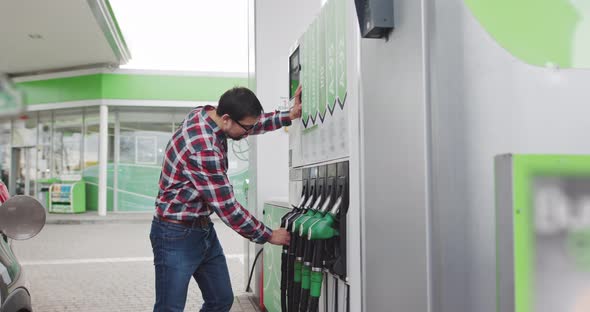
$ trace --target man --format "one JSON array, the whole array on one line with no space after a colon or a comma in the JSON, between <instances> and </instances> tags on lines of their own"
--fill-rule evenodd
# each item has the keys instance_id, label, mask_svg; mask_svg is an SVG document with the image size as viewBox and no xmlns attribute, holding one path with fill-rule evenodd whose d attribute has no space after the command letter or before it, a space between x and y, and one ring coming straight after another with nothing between
<instances>
[{"instance_id":1,"label":"man","mask_svg":"<svg viewBox=\"0 0 590 312\"><path fill-rule=\"evenodd\" d=\"M201 312L229 311L234 300L226 260L209 216L214 211L223 222L238 233L254 242L262 244L267 242L278 245L289 244L289 233L284 229L271 230L255 218L237 202L226 173L228 168L227 147L227 138L239 140L249 135L260 134L290 125L291 121L301 116L301 88L297 89L294 107L289 111L263 114L261 104L253 92L245 88L233 88L222 95L216 108L211 106L198 107L191 111L174 134L165 151L154 218L151 229L150 238L153 250L156 279L156 300L154 312L184 311L188 287L191 277L195 279L202 293L204 302Z\"/></svg>"},{"instance_id":2,"label":"man","mask_svg":"<svg viewBox=\"0 0 590 312\"><path fill-rule=\"evenodd\" d=\"M4 203L5 201L9 199L10 196L7 188L5 184L0 180L0 204Z\"/></svg>"}]
</instances>

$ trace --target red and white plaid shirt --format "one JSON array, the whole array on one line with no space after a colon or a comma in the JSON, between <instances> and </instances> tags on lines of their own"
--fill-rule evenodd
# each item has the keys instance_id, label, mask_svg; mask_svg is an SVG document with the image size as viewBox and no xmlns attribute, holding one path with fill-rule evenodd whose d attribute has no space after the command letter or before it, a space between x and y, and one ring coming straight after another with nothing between
<instances>
[{"instance_id":1,"label":"red and white plaid shirt","mask_svg":"<svg viewBox=\"0 0 590 312\"><path fill-rule=\"evenodd\" d=\"M5 201L9 199L10 196L7 188L5 184L1 181L0 182L0 204L4 203Z\"/></svg>"},{"instance_id":2,"label":"red and white plaid shirt","mask_svg":"<svg viewBox=\"0 0 590 312\"><path fill-rule=\"evenodd\" d=\"M211 106L194 108L175 132L166 149L159 184L159 191L156 201L156 216L179 220L190 220L200 216L206 216L214 212L220 217L222 221L238 233L256 243L264 243L270 238L272 231L248 212L235 198L232 186L227 176L228 163L227 152L227 137L206 112L215 108ZM260 134L278 129L291 124L289 112L264 113L250 134Z\"/></svg>"}]
</instances>

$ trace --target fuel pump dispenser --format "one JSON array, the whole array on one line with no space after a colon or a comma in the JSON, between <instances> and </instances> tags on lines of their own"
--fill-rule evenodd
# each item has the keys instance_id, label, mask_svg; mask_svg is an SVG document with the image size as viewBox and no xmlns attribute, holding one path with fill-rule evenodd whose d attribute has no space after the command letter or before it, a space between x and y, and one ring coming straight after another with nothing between
<instances>
[{"instance_id":1,"label":"fuel pump dispenser","mask_svg":"<svg viewBox=\"0 0 590 312\"><path fill-rule=\"evenodd\" d=\"M304 261L305 257L311 258L312 257L306 254L306 250L309 249L307 238L299 235L301 224L317 213L319 202L322 196L323 185L319 176L319 167L312 167L310 170L310 180L313 185L314 190L313 195L308 201L309 205L305 214L299 215L297 219L293 221L293 226L291 230L292 242L296 241L295 248L294 276L293 283L293 292L289 294L290 311L299 311L300 298L302 289L301 286Z\"/></svg>"},{"instance_id":2,"label":"fuel pump dispenser","mask_svg":"<svg viewBox=\"0 0 590 312\"><path fill-rule=\"evenodd\" d=\"M346 213L348 209L348 171L350 158L349 105L347 99L349 84L347 79L348 51L346 26L344 22L347 18L347 1L327 0L318 15L291 49L289 55L289 97L293 100L298 87L303 86L301 121L293 124L289 131L290 203L299 205L283 217L284 225L291 235L290 246L283 250L282 262L281 291L281 307L283 312L333 311L338 312L348 311L348 288L346 256ZM300 199L298 193L300 180L305 190ZM326 300L320 305L321 297Z\"/></svg>"},{"instance_id":3,"label":"fuel pump dispenser","mask_svg":"<svg viewBox=\"0 0 590 312\"><path fill-rule=\"evenodd\" d=\"M294 270L292 266L289 266L289 246L283 246L281 257L281 307L282 311L287 311L287 304L288 306L287 295L289 286L293 280ZM301 198L297 206L293 206L292 211L286 214L281 220L281 227L287 229L289 228L289 224L293 224L289 221L291 221L304 212L305 205L311 195L309 180L309 169L302 170L302 189Z\"/></svg>"},{"instance_id":4,"label":"fuel pump dispenser","mask_svg":"<svg viewBox=\"0 0 590 312\"><path fill-rule=\"evenodd\" d=\"M296 223L302 216L312 214L311 207L313 204L316 197L316 190L317 168L310 168L304 171L304 181L307 176L306 184L308 189L307 196L307 200L304 200L303 206L298 213L292 215L292 217L287 220L285 228L291 233L291 241L288 249L287 266L288 270L287 301L287 311L296 311L295 305L298 305L298 300L300 295L301 273L301 268L303 256L302 240L295 233L297 228Z\"/></svg>"},{"instance_id":5,"label":"fuel pump dispenser","mask_svg":"<svg viewBox=\"0 0 590 312\"><path fill-rule=\"evenodd\" d=\"M337 163L337 170L336 187L339 192L342 192L342 201L340 209L337 215L335 226L339 229L339 236L334 239L334 250L333 248L334 261L330 266L330 272L343 280L347 280L347 215L349 204L349 161L344 162Z\"/></svg>"},{"instance_id":6,"label":"fuel pump dispenser","mask_svg":"<svg viewBox=\"0 0 590 312\"><path fill-rule=\"evenodd\" d=\"M345 280L346 276L346 213L348 206L348 162L332 164L303 169L303 190L299 205L282 218L282 224L291 234L291 242L289 248L283 250L282 265L281 291L281 306L283 311L304 312L314 312L318 311L324 272Z\"/></svg>"},{"instance_id":7,"label":"fuel pump dispenser","mask_svg":"<svg viewBox=\"0 0 590 312\"><path fill-rule=\"evenodd\" d=\"M330 273L338 275L341 279L346 279L346 247L345 235L341 235L346 233L346 214L348 206L348 172L347 163L339 163L338 167L341 173L338 177L327 180L333 183L332 194L328 195L332 200L327 200L324 206L330 209L308 227L306 234L308 240L315 243L316 247L314 251L312 261L311 280L308 312L317 312L319 308L319 301L323 279L324 269L327 269ZM344 270L341 271L340 265L344 265ZM328 248L333 245L335 248Z\"/></svg>"},{"instance_id":8,"label":"fuel pump dispenser","mask_svg":"<svg viewBox=\"0 0 590 312\"><path fill-rule=\"evenodd\" d=\"M312 208L313 215L301 218L297 228L298 230L297 234L302 242L303 254L303 264L301 270L301 294L299 302L299 311L307 311L308 300L310 287L310 283L311 263L316 243L308 239L306 233L310 225L318 219L322 217L323 214L321 210L322 205L326 197L325 193L326 187L326 166L318 166L318 177L316 180L316 185L317 189L315 202Z\"/></svg>"}]
</instances>

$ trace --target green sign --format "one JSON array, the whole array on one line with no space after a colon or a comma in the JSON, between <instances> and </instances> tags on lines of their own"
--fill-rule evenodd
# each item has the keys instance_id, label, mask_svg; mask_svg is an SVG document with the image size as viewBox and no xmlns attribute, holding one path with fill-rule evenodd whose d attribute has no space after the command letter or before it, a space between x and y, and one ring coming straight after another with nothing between
<instances>
[{"instance_id":1,"label":"green sign","mask_svg":"<svg viewBox=\"0 0 590 312\"><path fill-rule=\"evenodd\" d=\"M336 15L336 8L335 1L330 1L325 5L326 23L326 63L326 77L327 99L327 105L331 115L333 113L336 102L336 95L337 91L336 86Z\"/></svg>"},{"instance_id":2,"label":"green sign","mask_svg":"<svg viewBox=\"0 0 590 312\"><path fill-rule=\"evenodd\" d=\"M323 123L326 118L333 113L337 103L343 108L347 94L347 61L346 20L346 1L331 0L324 5L319 15L313 22L299 41L301 68L301 81L304 89L302 98L303 104L302 121L306 128Z\"/></svg>"},{"instance_id":3,"label":"green sign","mask_svg":"<svg viewBox=\"0 0 590 312\"><path fill-rule=\"evenodd\" d=\"M318 108L320 121L321 119L322 123L326 114L327 103L326 84L326 19L326 10L324 10L323 14L319 15L318 22L319 29L317 38L319 47L318 50L318 75L319 83L318 81L319 95Z\"/></svg>"},{"instance_id":4,"label":"green sign","mask_svg":"<svg viewBox=\"0 0 590 312\"><path fill-rule=\"evenodd\" d=\"M337 55L337 78L337 94L340 105L343 107L345 103L347 92L347 55L346 32L346 1L336 1L336 16L337 30L336 28L337 40L337 49L336 47Z\"/></svg>"},{"instance_id":5,"label":"green sign","mask_svg":"<svg viewBox=\"0 0 590 312\"><path fill-rule=\"evenodd\" d=\"M311 119L312 123L315 124L317 119L318 111L319 90L318 81L318 44L317 40L318 28L318 20L316 19L312 24L309 30L310 54L310 61L311 87L311 95L312 95L310 111Z\"/></svg>"},{"instance_id":6,"label":"green sign","mask_svg":"<svg viewBox=\"0 0 590 312\"><path fill-rule=\"evenodd\" d=\"M311 84L309 80L308 67L307 69L308 63L308 37L304 35L300 41L300 51L301 73L300 72L303 89L302 92L302 121L305 128L309 123L310 116L309 112L311 99L310 92L308 88Z\"/></svg>"}]
</instances>

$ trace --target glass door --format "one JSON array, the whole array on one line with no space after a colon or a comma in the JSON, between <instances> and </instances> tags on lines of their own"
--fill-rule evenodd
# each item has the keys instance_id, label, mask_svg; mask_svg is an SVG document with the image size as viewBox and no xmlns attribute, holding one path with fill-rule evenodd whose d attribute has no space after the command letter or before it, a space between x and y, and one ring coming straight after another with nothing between
<instances>
[{"instance_id":1,"label":"glass door","mask_svg":"<svg viewBox=\"0 0 590 312\"><path fill-rule=\"evenodd\" d=\"M35 197L36 191L36 169L37 151L35 147L30 146L28 147L16 147L12 149L12 173L10 177L10 190L12 195L26 195Z\"/></svg>"}]
</instances>

